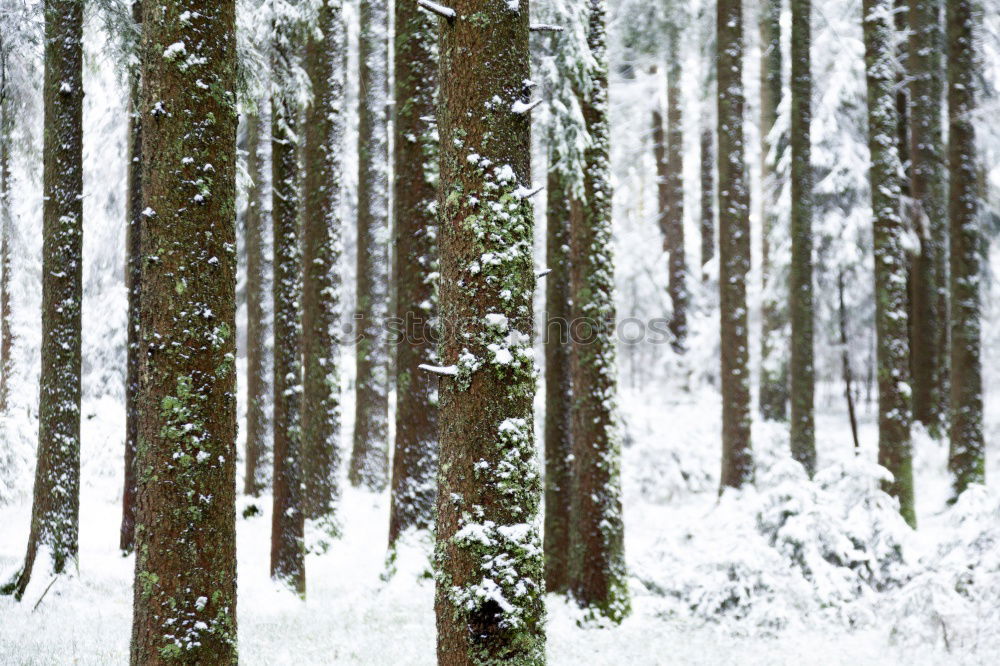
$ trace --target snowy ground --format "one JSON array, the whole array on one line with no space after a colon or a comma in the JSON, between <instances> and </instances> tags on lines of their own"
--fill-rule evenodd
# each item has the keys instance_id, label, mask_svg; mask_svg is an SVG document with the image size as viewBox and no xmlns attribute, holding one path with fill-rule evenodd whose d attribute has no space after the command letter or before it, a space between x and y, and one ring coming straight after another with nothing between
<instances>
[{"instance_id":1,"label":"snowy ground","mask_svg":"<svg viewBox=\"0 0 1000 666\"><path fill-rule=\"evenodd\" d=\"M792 619L785 626L763 632L754 620L707 620L695 612L679 612L649 580L671 581L682 568L687 576L704 562L706 547L737 552L746 548L738 530L707 542L697 531L728 509L717 500L715 480L718 451L718 398L709 390L655 405L645 393L625 395L623 413L627 426L624 468L627 550L633 577L633 613L619 628L578 628L574 608L555 596L549 596L549 661L553 664L909 664L997 664L1000 648L995 631L974 647L948 653L942 641L900 642L889 637L894 618L860 623L854 631L822 614L776 611ZM239 633L241 662L248 664L434 664L433 584L420 576L425 564L415 549L402 556L395 577L383 581L388 498L348 489L343 500L344 536L325 554L308 557L308 599L304 602L276 588L268 578L269 516L239 520ZM79 576L58 578L37 608L33 609L51 579L40 566L22 604L0 597L0 664L127 664L133 560L117 553L120 482L119 466L85 464L81 513L81 551ZM0 508L0 571L4 576L20 562L27 533L30 503L26 499ZM112 404L92 405L101 415L85 421L84 460L116 461L112 434L120 423L99 417L119 411ZM821 465L853 455L842 415L832 409L819 418ZM922 528L915 545L936 540L943 488L920 491ZM941 464L940 449L924 441L917 478L938 485L944 474L929 472ZM781 448L782 429L766 424L755 427L755 440L762 455ZM875 430L866 416L863 431L864 446L871 451ZM864 607L877 618L886 601L873 601ZM775 614L774 599L769 599L766 613ZM986 618L964 617L962 622L977 623Z\"/></svg>"}]
</instances>

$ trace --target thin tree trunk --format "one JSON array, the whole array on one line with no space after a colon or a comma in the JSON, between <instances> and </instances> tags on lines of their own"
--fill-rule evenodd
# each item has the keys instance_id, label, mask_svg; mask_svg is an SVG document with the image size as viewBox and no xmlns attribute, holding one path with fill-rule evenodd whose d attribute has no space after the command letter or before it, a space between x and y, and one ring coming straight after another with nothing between
<instances>
[{"instance_id":1,"label":"thin tree trunk","mask_svg":"<svg viewBox=\"0 0 1000 666\"><path fill-rule=\"evenodd\" d=\"M318 3L315 29L306 47L306 66L312 86L313 99L306 116L304 158L305 167L303 244L304 248L303 319L304 392L302 405L304 509L308 517L323 520L329 533L337 533L336 515L340 492L337 480L340 472L340 345L336 334L340 318L340 264L342 252L341 185L343 178L342 157L345 127L344 104L346 37L341 1Z\"/></svg>"},{"instance_id":2,"label":"thin tree trunk","mask_svg":"<svg viewBox=\"0 0 1000 666\"><path fill-rule=\"evenodd\" d=\"M750 435L750 398L747 330L748 326L746 289L750 263L749 197L745 171L743 123L744 99L742 80L743 38L742 0L719 0L717 11L718 125L718 141L720 264L719 268L723 447L721 485L739 487L753 479L753 463Z\"/></svg>"},{"instance_id":3,"label":"thin tree trunk","mask_svg":"<svg viewBox=\"0 0 1000 666\"><path fill-rule=\"evenodd\" d=\"M571 320L569 247L572 215L582 215L582 207L577 197L572 196L571 176L566 173L568 166L557 151L558 138L553 127L549 150L549 168L547 178L547 219L546 266L551 272L545 277L546 301L544 346L545 352L546 407L545 416L545 516L544 537L546 589L550 592L567 593L570 585L569 568L572 523L571 519L572 497L572 421L572 380L570 364L570 324Z\"/></svg>"},{"instance_id":4,"label":"thin tree trunk","mask_svg":"<svg viewBox=\"0 0 1000 666\"><path fill-rule=\"evenodd\" d=\"M909 0L910 43L907 59L910 71L910 122L911 190L913 219L909 222L920 238L921 250L914 263L912 321L913 417L936 433L945 422L947 317L947 215L944 141L942 132L943 58L942 0Z\"/></svg>"},{"instance_id":5,"label":"thin tree trunk","mask_svg":"<svg viewBox=\"0 0 1000 666\"><path fill-rule=\"evenodd\" d=\"M247 209L245 219L246 264L247 340L247 412L246 456L244 475L244 493L257 498L269 484L272 464L270 399L271 391L269 341L272 330L270 311L266 304L271 295L272 286L269 279L266 236L271 218L267 214L265 180L267 141L271 135L270 114L264 101L260 100L258 109L247 114L247 170L250 180L247 190Z\"/></svg>"},{"instance_id":6,"label":"thin tree trunk","mask_svg":"<svg viewBox=\"0 0 1000 666\"><path fill-rule=\"evenodd\" d=\"M273 385L274 470L270 573L273 578L286 584L300 595L305 595L303 476L302 471L302 311L302 267L300 215L300 176L298 158L299 110L295 102L294 71L297 57L292 47L302 35L292 16L277 16L274 26L272 65L272 184L274 348Z\"/></svg>"},{"instance_id":7,"label":"thin tree trunk","mask_svg":"<svg viewBox=\"0 0 1000 666\"><path fill-rule=\"evenodd\" d=\"M680 30L676 26L669 29L667 65L667 124L666 207L664 214L666 227L664 231L669 261L669 273L668 288L673 308L669 327L673 337L673 347L676 353L684 353L688 330L687 320L688 298L684 226L683 129L682 120Z\"/></svg>"},{"instance_id":8,"label":"thin tree trunk","mask_svg":"<svg viewBox=\"0 0 1000 666\"><path fill-rule=\"evenodd\" d=\"M385 487L388 475L388 360L387 336L389 263L388 258L389 221L388 216L388 4L387 0L360 0L360 30L359 169L358 192L357 290L356 395L354 439L349 474L351 484L378 491Z\"/></svg>"},{"instance_id":9,"label":"thin tree trunk","mask_svg":"<svg viewBox=\"0 0 1000 666\"><path fill-rule=\"evenodd\" d=\"M437 464L437 381L433 375L420 369L421 364L435 364L435 342L429 320L435 315L437 258L436 253L437 222L436 213L438 145L434 124L437 58L437 19L414 3L395 2L395 105L394 204L396 248L395 276L397 321L402 324L403 339L396 341L396 418L389 533L390 548L406 529L426 530L432 528L436 489L435 478Z\"/></svg>"},{"instance_id":10,"label":"thin tree trunk","mask_svg":"<svg viewBox=\"0 0 1000 666\"><path fill-rule=\"evenodd\" d=\"M441 154L440 216L442 360L445 370L440 382L440 460L436 531L436 603L438 664L454 666L492 663L543 664L545 660L543 556L537 524L541 487L535 460L532 407L535 384L531 347L534 277L532 256L533 208L523 193L530 188L530 115L524 109L530 98L529 13L523 4L518 12L492 0L452 0L456 20L441 19L439 123Z\"/></svg>"},{"instance_id":11,"label":"thin tree trunk","mask_svg":"<svg viewBox=\"0 0 1000 666\"><path fill-rule=\"evenodd\" d=\"M892 0L863 0L863 19L867 76L871 195L874 220L874 246L879 415L879 462L893 474L894 480L886 484L886 491L899 500L901 514L912 526L916 525L910 433L908 297L906 284L907 256L903 246L904 224L900 216L901 168L898 151L898 115L895 103L895 70L892 43L893 21Z\"/></svg>"},{"instance_id":12,"label":"thin tree trunk","mask_svg":"<svg viewBox=\"0 0 1000 666\"><path fill-rule=\"evenodd\" d=\"M980 265L982 234L980 226L978 176L975 131L972 118L976 105L978 46L975 34L982 24L982 11L975 0L951 0L947 5L949 138L948 159L950 187L949 199L951 276L950 281L951 309L951 422L949 467L953 477L954 496L958 497L971 483L985 483L985 446L984 442L981 356Z\"/></svg>"},{"instance_id":13,"label":"thin tree trunk","mask_svg":"<svg viewBox=\"0 0 1000 666\"><path fill-rule=\"evenodd\" d=\"M792 457L802 464L811 477L815 471L816 459L814 412L813 265L813 232L812 228L813 186L810 134L812 85L810 52L811 44L811 0L792 0L791 45L791 262L789 289L789 307L791 328L790 383L791 414L790 435Z\"/></svg>"},{"instance_id":14,"label":"thin tree trunk","mask_svg":"<svg viewBox=\"0 0 1000 666\"><path fill-rule=\"evenodd\" d=\"M81 362L82 239L82 104L83 100L82 67L83 4L72 0L48 0L44 6L45 71L43 88L44 106L43 174L42 325L39 413L39 433L31 523L24 566L2 591L20 599L29 583L38 548L47 547L51 554L54 573L61 573L77 559L79 515Z\"/></svg>"},{"instance_id":15,"label":"thin tree trunk","mask_svg":"<svg viewBox=\"0 0 1000 666\"><path fill-rule=\"evenodd\" d=\"M763 190L761 210L763 222L761 268L762 280L760 382L759 402L762 417L768 420L784 421L788 417L789 387L789 347L786 329L790 314L785 304L790 298L782 272L774 264L774 252L777 239L786 237L779 212L779 195L782 187L779 181L778 166L785 148L786 137L781 137L772 145L772 136L782 95L782 60L780 24L781 0L764 0L760 10L759 27L762 54L761 61L761 167Z\"/></svg>"},{"instance_id":16,"label":"thin tree trunk","mask_svg":"<svg viewBox=\"0 0 1000 666\"><path fill-rule=\"evenodd\" d=\"M125 387L125 444L123 501L119 548L126 553L131 552L134 540L136 481L135 459L138 441L139 401L139 370L141 349L140 314L141 281L140 276L142 259L141 244L142 183L141 176L142 137L140 105L139 97L141 90L138 70L130 73L129 118L129 162L126 200L127 208L126 233L126 259L125 274L128 297L126 382ZM141 6L138 2L133 4L133 12L140 17Z\"/></svg>"},{"instance_id":17,"label":"thin tree trunk","mask_svg":"<svg viewBox=\"0 0 1000 666\"><path fill-rule=\"evenodd\" d=\"M10 376L13 370L12 352L13 342L11 327L11 299L10 288L12 227L10 162L14 121L9 100L10 92L8 88L7 62L10 52L0 41L0 414L6 414L9 406Z\"/></svg>"},{"instance_id":18,"label":"thin tree trunk","mask_svg":"<svg viewBox=\"0 0 1000 666\"><path fill-rule=\"evenodd\" d=\"M584 213L571 228L570 283L574 323L585 323L586 336L574 335L571 359L573 402L572 418L574 490L572 512L574 523L572 554L572 596L590 612L619 623L629 612L628 580L625 568L620 469L621 445L616 420L617 382L611 215L610 135L608 117L608 65L606 43L606 0L588 0L588 46L592 59L581 100L583 115L590 141L584 155Z\"/></svg>"},{"instance_id":19,"label":"thin tree trunk","mask_svg":"<svg viewBox=\"0 0 1000 666\"><path fill-rule=\"evenodd\" d=\"M143 183L142 247L157 249L144 257L142 268L140 391L136 552L131 659L133 666L172 663L233 664L237 663L235 521L236 455L235 287L236 283L236 74L235 1L231 0L163 0L143 5L142 83Z\"/></svg>"},{"instance_id":20,"label":"thin tree trunk","mask_svg":"<svg viewBox=\"0 0 1000 666\"><path fill-rule=\"evenodd\" d=\"M840 336L842 367L842 375L845 387L845 395L853 440L856 453L860 450L860 446L853 391L852 392L853 375L850 361L847 316L844 294L844 279L843 268L838 274L838 319Z\"/></svg>"},{"instance_id":21,"label":"thin tree trunk","mask_svg":"<svg viewBox=\"0 0 1000 666\"><path fill-rule=\"evenodd\" d=\"M715 257L715 177L716 157L714 149L714 130L706 125L701 132L700 145L700 173L701 189L700 194L701 214L700 225L702 280L707 280L707 272L703 269Z\"/></svg>"}]
</instances>

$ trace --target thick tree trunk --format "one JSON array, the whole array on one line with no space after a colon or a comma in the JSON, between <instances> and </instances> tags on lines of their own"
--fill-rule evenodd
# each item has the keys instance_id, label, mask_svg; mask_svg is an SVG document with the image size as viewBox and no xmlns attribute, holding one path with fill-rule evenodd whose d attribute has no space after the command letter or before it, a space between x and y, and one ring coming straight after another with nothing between
<instances>
[{"instance_id":1,"label":"thick tree trunk","mask_svg":"<svg viewBox=\"0 0 1000 666\"><path fill-rule=\"evenodd\" d=\"M812 255L813 249L812 214L813 204L813 178L810 137L812 85L810 52L811 44L811 0L792 0L791 45L791 258L789 289L789 307L791 328L790 381L791 418L790 427L791 452L794 459L802 464L811 477L815 471L816 459L814 412L813 269Z\"/></svg>"},{"instance_id":2,"label":"thick tree trunk","mask_svg":"<svg viewBox=\"0 0 1000 666\"><path fill-rule=\"evenodd\" d=\"M396 247L394 272L397 323L402 325L402 339L395 341L396 359L396 413L389 537L390 548L406 529L428 529L432 527L436 487L435 478L437 463L437 381L435 376L418 368L422 364L435 364L435 341L429 320L435 315L437 258L436 253L437 222L436 213L438 146L434 124L437 63L437 19L414 3L395 2L395 86L394 223Z\"/></svg>"},{"instance_id":3,"label":"thick tree trunk","mask_svg":"<svg viewBox=\"0 0 1000 666\"><path fill-rule=\"evenodd\" d=\"M131 660L133 666L169 663L233 664L237 663L235 521L236 451L235 293L236 275L236 69L235 2L231 0L167 0L144 3L142 56L143 202L140 246L157 250L142 259L140 390L137 517L135 541L136 563Z\"/></svg>"},{"instance_id":4,"label":"thick tree trunk","mask_svg":"<svg viewBox=\"0 0 1000 666\"><path fill-rule=\"evenodd\" d=\"M532 256L532 206L525 194L530 188L530 114L525 110L529 99L529 14L526 1L515 11L493 0L453 0L454 20L441 19L439 124L441 155L440 219L442 355L443 375L440 381L440 459L436 535L438 663L444 666L496 663L543 664L545 659L543 558L537 522L541 489L535 461L532 407L535 383L531 350L532 298L535 285Z\"/></svg>"},{"instance_id":5,"label":"thick tree trunk","mask_svg":"<svg viewBox=\"0 0 1000 666\"><path fill-rule=\"evenodd\" d=\"M312 86L313 99L306 115L304 158L305 168L303 250L303 324L304 388L302 407L302 442L304 494L304 509L308 517L323 521L328 532L337 533L336 514L340 491L337 480L340 472L340 348L337 333L340 319L340 264L342 252L341 188L343 177L342 153L345 128L344 103L346 36L341 1L318 3L314 34L310 36L306 51L306 67Z\"/></svg>"},{"instance_id":6,"label":"thick tree trunk","mask_svg":"<svg viewBox=\"0 0 1000 666\"><path fill-rule=\"evenodd\" d=\"M584 156L584 213L571 228L570 282L574 323L583 323L583 331L575 327L571 359L573 395L572 423L574 492L573 497L572 595L591 613L619 622L629 613L628 581L625 568L620 469L621 446L616 419L617 381L611 215L612 196L610 166L606 32L606 0L588 0L588 45L592 59L581 100L583 115L590 141Z\"/></svg>"},{"instance_id":7,"label":"thick tree trunk","mask_svg":"<svg viewBox=\"0 0 1000 666\"><path fill-rule=\"evenodd\" d=\"M723 447L721 485L739 487L753 479L753 462L750 437L750 405L746 286L750 265L749 197L745 171L743 123L744 99L742 78L743 38L742 0L719 0L717 11L718 114L719 232L720 263L719 273L721 341L721 370Z\"/></svg>"},{"instance_id":8,"label":"thick tree trunk","mask_svg":"<svg viewBox=\"0 0 1000 666\"><path fill-rule=\"evenodd\" d=\"M139 70L135 69L129 73L129 162L127 174L126 213L126 256L125 277L128 296L126 381L125 386L125 442L123 499L119 549L126 553L132 551L134 540L136 485L135 459L138 442L139 404L139 372L141 349L141 312L140 308L142 255L141 246L141 216L143 209L142 178L142 159L141 86ZM134 1L132 8L137 24L141 19L141 3Z\"/></svg>"},{"instance_id":9,"label":"thick tree trunk","mask_svg":"<svg viewBox=\"0 0 1000 666\"><path fill-rule=\"evenodd\" d=\"M388 362L387 336L389 263L388 258L389 221L388 216L388 0L360 0L360 56L358 223L357 259L356 366L356 400L354 438L349 474L351 484L378 491L385 487L388 474Z\"/></svg>"},{"instance_id":10,"label":"thick tree trunk","mask_svg":"<svg viewBox=\"0 0 1000 666\"><path fill-rule=\"evenodd\" d=\"M547 178L547 218L546 267L551 271L545 278L546 298L545 327L544 331L546 404L544 432L545 440L545 514L544 539L546 588L550 592L567 593L571 582L569 575L572 522L572 429L572 380L570 364L570 324L571 320L569 247L572 217L582 215L583 209L577 197L572 196L572 186L563 159L557 151L558 137L552 135L549 150L549 168Z\"/></svg>"},{"instance_id":11,"label":"thick tree trunk","mask_svg":"<svg viewBox=\"0 0 1000 666\"><path fill-rule=\"evenodd\" d=\"M945 396L948 313L947 286L947 215L944 141L942 132L943 58L942 0L909 0L910 39L907 60L910 72L910 139L912 216L909 224L920 237L921 249L913 265L912 345L913 391L913 417L936 433L946 420Z\"/></svg>"},{"instance_id":12,"label":"thick tree trunk","mask_svg":"<svg viewBox=\"0 0 1000 666\"><path fill-rule=\"evenodd\" d=\"M981 357L980 264L982 237L980 225L976 139L972 117L976 104L978 44L974 33L981 28L982 12L975 0L950 0L947 12L948 47L948 91L949 125L948 164L950 174L949 213L950 220L951 370L951 422L949 467L954 477L953 486L956 497L972 483L985 483L985 467Z\"/></svg>"},{"instance_id":13,"label":"thick tree trunk","mask_svg":"<svg viewBox=\"0 0 1000 666\"><path fill-rule=\"evenodd\" d=\"M273 386L274 472L270 572L272 577L284 583L301 595L305 595L304 526L301 408L302 402L302 267L300 215L300 176L298 158L299 109L295 103L294 74L296 55L291 47L301 35L291 16L276 18L272 67L272 185L274 349Z\"/></svg>"},{"instance_id":14,"label":"thick tree trunk","mask_svg":"<svg viewBox=\"0 0 1000 666\"><path fill-rule=\"evenodd\" d=\"M759 397L761 416L769 420L784 421L788 416L789 388L789 357L787 333L789 314L786 303L789 299L783 272L774 265L774 251L779 239L787 237L779 212L779 197L781 189L778 166L785 148L786 138L772 136L782 95L782 58L780 20L782 0L764 0L760 8L759 27L762 54L761 61L761 166L763 194L761 208L763 226L762 239L761 274L762 278L760 382Z\"/></svg>"},{"instance_id":15,"label":"thick tree trunk","mask_svg":"<svg viewBox=\"0 0 1000 666\"><path fill-rule=\"evenodd\" d=\"M894 480L886 484L886 491L899 499L901 515L912 525L916 524L910 432L910 407L908 335L907 255L903 246L904 224L900 216L901 168L898 151L898 116L895 97L895 69L892 45L893 20L891 0L863 0L863 17L867 78L871 192L874 221L874 243L876 318L879 407L879 462L893 474Z\"/></svg>"},{"instance_id":16,"label":"thick tree trunk","mask_svg":"<svg viewBox=\"0 0 1000 666\"><path fill-rule=\"evenodd\" d=\"M21 598L29 582L38 549L46 546L51 554L54 573L61 573L77 558L79 513L81 360L82 240L82 101L82 59L83 5L75 0L48 0L44 6L45 71L43 88L44 106L43 174L42 325L39 413L39 432L31 524L24 566L3 591Z\"/></svg>"},{"instance_id":17,"label":"thick tree trunk","mask_svg":"<svg viewBox=\"0 0 1000 666\"><path fill-rule=\"evenodd\" d=\"M247 209L245 218L247 331L247 389L246 456L244 474L244 493L255 498L269 485L272 462L270 401L272 390L270 372L272 368L270 355L271 313L266 304L271 295L272 286L269 278L266 236L270 220L265 198L265 175L267 144L271 129L269 109L259 108L247 115L247 170L250 180L247 190ZM265 106L263 100L258 103Z\"/></svg>"},{"instance_id":18,"label":"thick tree trunk","mask_svg":"<svg viewBox=\"0 0 1000 666\"><path fill-rule=\"evenodd\" d=\"M667 137L665 209L661 210L663 231L668 258L668 289L673 309L669 326L673 339L673 348L678 353L685 351L688 328L687 321L688 296L684 225L683 132L682 118L680 36L679 29L672 27L668 39L667 72Z\"/></svg>"}]
</instances>

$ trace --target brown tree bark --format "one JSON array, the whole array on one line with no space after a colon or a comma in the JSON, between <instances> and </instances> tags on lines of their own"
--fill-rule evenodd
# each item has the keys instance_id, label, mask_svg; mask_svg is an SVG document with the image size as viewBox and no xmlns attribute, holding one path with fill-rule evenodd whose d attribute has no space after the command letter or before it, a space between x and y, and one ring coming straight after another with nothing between
<instances>
[{"instance_id":1,"label":"brown tree bark","mask_svg":"<svg viewBox=\"0 0 1000 666\"><path fill-rule=\"evenodd\" d=\"M82 245L82 187L82 110L83 102L82 67L83 7L74 0L48 0L44 5L44 51L45 69L43 87L44 111L43 166L42 328L39 410L39 434L31 522L24 566L1 591L21 598L29 582L39 547L49 547L54 572L60 574L77 559L79 516L81 359Z\"/></svg>"},{"instance_id":2,"label":"brown tree bark","mask_svg":"<svg viewBox=\"0 0 1000 666\"><path fill-rule=\"evenodd\" d=\"M236 52L234 0L163 0L143 4L142 70L143 204L140 245L147 250L141 265L141 331L139 443L136 462L138 486L135 544L136 560L131 651L132 666L169 663L230 664L237 663L235 521L236 455L235 289L236 279Z\"/></svg>"},{"instance_id":3,"label":"brown tree bark","mask_svg":"<svg viewBox=\"0 0 1000 666\"><path fill-rule=\"evenodd\" d=\"M443 666L510 663L526 665L545 663L542 542L536 525L541 491L533 438L534 371L531 352L532 302L535 280L532 257L533 209L524 192L530 191L529 13L525 2L517 12L493 0L453 0L454 19L440 19L439 124L441 153L440 220L440 307L443 335L440 388L440 459L436 533L436 602L438 663Z\"/></svg>"},{"instance_id":4,"label":"brown tree bark","mask_svg":"<svg viewBox=\"0 0 1000 666\"><path fill-rule=\"evenodd\" d=\"M435 313L437 253L436 248L437 227L436 210L438 149L434 124L437 58L437 19L414 3L395 2L395 106L394 201L396 316L403 336L395 342L396 394L395 437L391 485L389 544L391 549L402 532L409 529L425 530L432 527L436 488L435 477L437 462L437 381L433 374L420 370L420 364L435 364L435 341L430 322Z\"/></svg>"}]
</instances>

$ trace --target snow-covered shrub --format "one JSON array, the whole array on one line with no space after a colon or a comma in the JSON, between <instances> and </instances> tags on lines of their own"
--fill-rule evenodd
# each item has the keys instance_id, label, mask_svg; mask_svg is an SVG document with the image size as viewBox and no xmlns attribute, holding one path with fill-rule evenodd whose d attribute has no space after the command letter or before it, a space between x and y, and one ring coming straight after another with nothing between
<instances>
[{"instance_id":1,"label":"snow-covered shrub","mask_svg":"<svg viewBox=\"0 0 1000 666\"><path fill-rule=\"evenodd\" d=\"M984 647L996 649L1000 635L1000 496L984 486L972 485L944 515L949 532L947 536L939 540L937 550L924 558L920 572L903 588L894 594L891 601L893 621L891 632L893 639L900 643L942 645L947 649L978 652Z\"/></svg>"}]
</instances>

